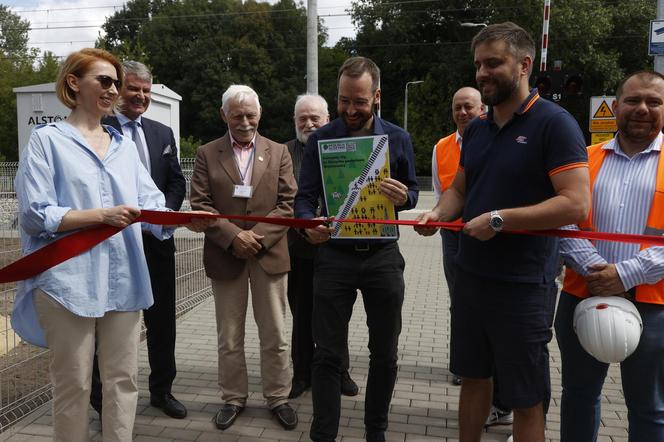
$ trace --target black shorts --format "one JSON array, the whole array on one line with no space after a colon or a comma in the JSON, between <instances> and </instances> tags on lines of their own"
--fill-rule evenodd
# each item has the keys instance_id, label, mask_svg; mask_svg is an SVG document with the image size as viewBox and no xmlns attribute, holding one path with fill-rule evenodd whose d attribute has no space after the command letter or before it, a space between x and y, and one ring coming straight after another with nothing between
<instances>
[{"instance_id":1,"label":"black shorts","mask_svg":"<svg viewBox=\"0 0 664 442\"><path fill-rule=\"evenodd\" d=\"M546 284L511 282L485 278L465 271L457 266L455 301L451 310L451 347L450 370L457 375L470 378L489 378L495 375L499 379L501 403L511 408L527 408L543 402L546 411L550 397L549 355L547 345L552 338L552 326L557 288L554 282Z\"/></svg>"}]
</instances>

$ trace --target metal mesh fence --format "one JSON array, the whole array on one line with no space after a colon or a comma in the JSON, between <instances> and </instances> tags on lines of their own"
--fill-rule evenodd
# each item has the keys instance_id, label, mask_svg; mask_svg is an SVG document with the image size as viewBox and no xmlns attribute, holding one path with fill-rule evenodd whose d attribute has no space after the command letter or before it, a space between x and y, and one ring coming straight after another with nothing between
<instances>
[{"instance_id":1,"label":"metal mesh fence","mask_svg":"<svg viewBox=\"0 0 664 442\"><path fill-rule=\"evenodd\" d=\"M24 416L51 399L51 388L48 371L48 351L25 343L13 331L10 324L10 317L17 286L13 284L0 284L0 432L5 431ZM203 267L203 234L197 234L184 229L178 229L175 234L176 248L176 311L179 316L190 310L211 295L211 287ZM0 163L0 268L20 258L20 247L16 213L17 205L14 187L14 180L18 167L18 163ZM193 159L183 159L182 166L188 189L193 167ZM189 208L188 196L183 206L183 211Z\"/></svg>"},{"instance_id":2,"label":"metal mesh fence","mask_svg":"<svg viewBox=\"0 0 664 442\"><path fill-rule=\"evenodd\" d=\"M0 433L6 430L24 416L51 399L51 388L48 371L48 351L25 343L13 331L10 324L10 317L17 285L13 284L0 284ZM178 317L192 309L211 295L211 287L203 266L203 234L197 234L184 229L178 229L175 234L176 246L176 310ZM20 258L20 247L16 213L17 205L14 184L14 180L18 167L18 163L0 162L0 268ZM181 210L189 210L189 184L193 170L194 158L182 158L181 165L187 184L187 195ZM422 189L431 187L430 177L418 178Z\"/></svg>"}]
</instances>

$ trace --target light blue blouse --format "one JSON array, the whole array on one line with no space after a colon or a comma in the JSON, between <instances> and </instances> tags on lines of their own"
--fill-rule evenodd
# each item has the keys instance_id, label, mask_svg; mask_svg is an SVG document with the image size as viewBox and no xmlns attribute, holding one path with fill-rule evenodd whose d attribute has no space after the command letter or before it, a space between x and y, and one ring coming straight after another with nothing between
<instances>
[{"instance_id":1,"label":"light blue blouse","mask_svg":"<svg viewBox=\"0 0 664 442\"><path fill-rule=\"evenodd\" d=\"M165 199L140 161L135 144L110 126L104 126L111 136L111 143L104 159L99 159L79 131L68 123L64 121L35 127L27 145L22 153L15 184L18 200L22 253L28 254L72 232L56 233L63 217L68 211L112 207L123 204L148 210L165 210ZM147 308L153 304L152 290L142 245L141 228L150 230L157 238L166 239L172 235L173 229L164 229L160 226L135 223L93 248L30 279L19 283L12 316L13 329L26 341L45 348L46 344L33 302L33 290L38 287L74 314L84 317L102 317L107 311L135 311Z\"/></svg>"}]
</instances>

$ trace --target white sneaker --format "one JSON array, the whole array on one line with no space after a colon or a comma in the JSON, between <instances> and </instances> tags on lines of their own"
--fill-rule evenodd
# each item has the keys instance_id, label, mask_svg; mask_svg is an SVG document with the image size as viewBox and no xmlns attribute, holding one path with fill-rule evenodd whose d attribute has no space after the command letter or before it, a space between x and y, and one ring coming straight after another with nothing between
<instances>
[{"instance_id":1,"label":"white sneaker","mask_svg":"<svg viewBox=\"0 0 664 442\"><path fill-rule=\"evenodd\" d=\"M485 424L485 428L486 427L497 425L511 425L513 422L513 413L510 411L504 411L492 405L489 415Z\"/></svg>"},{"instance_id":2,"label":"white sneaker","mask_svg":"<svg viewBox=\"0 0 664 442\"><path fill-rule=\"evenodd\" d=\"M513 437L511 434L508 439L507 438L506 442L513 442Z\"/></svg>"}]
</instances>

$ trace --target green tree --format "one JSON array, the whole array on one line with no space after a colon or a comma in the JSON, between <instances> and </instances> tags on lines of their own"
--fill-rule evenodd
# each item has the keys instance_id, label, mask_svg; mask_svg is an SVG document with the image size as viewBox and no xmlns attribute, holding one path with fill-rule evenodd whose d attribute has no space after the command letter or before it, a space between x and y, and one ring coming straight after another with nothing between
<instances>
[{"instance_id":1,"label":"green tree","mask_svg":"<svg viewBox=\"0 0 664 442\"><path fill-rule=\"evenodd\" d=\"M348 53L366 56L373 59L381 67L382 117L403 125L405 84L410 81L425 80L422 84L409 87L409 131L413 138L418 174L426 175L430 173L431 150L436 141L451 130L453 126L450 113L452 93L460 87L474 84L473 65L469 50L470 40L477 30L461 24L485 22L490 11L486 2L461 0L445 2L396 2L384 0L360 0L355 2L352 11L353 21L358 29L357 38L345 40L339 43Z\"/></svg>"},{"instance_id":2,"label":"green tree","mask_svg":"<svg viewBox=\"0 0 664 442\"><path fill-rule=\"evenodd\" d=\"M319 94L325 98L328 103L331 119L336 118L337 114L336 110L337 92L337 79L338 69L349 56L348 52L338 47L331 48L322 46L319 50Z\"/></svg>"},{"instance_id":3,"label":"green tree","mask_svg":"<svg viewBox=\"0 0 664 442\"><path fill-rule=\"evenodd\" d=\"M196 158L196 152L198 147L203 144L200 140L195 139L192 135L188 137L180 137L180 158Z\"/></svg>"},{"instance_id":4,"label":"green tree","mask_svg":"<svg viewBox=\"0 0 664 442\"><path fill-rule=\"evenodd\" d=\"M46 82L54 81L58 64L56 58L50 53L46 53L43 57L39 57L39 50L28 48L28 31L31 23L12 13L5 5L0 5L0 108L4 110L0 114L0 161L16 161L18 157L18 142L16 104L16 96L12 88Z\"/></svg>"},{"instance_id":5,"label":"green tree","mask_svg":"<svg viewBox=\"0 0 664 442\"><path fill-rule=\"evenodd\" d=\"M26 20L21 19L19 16L11 12L7 6L0 4L0 53L4 59L8 59L13 62L19 62L27 57L35 55L35 51L28 48L28 31L30 27L30 23Z\"/></svg>"},{"instance_id":6,"label":"green tree","mask_svg":"<svg viewBox=\"0 0 664 442\"><path fill-rule=\"evenodd\" d=\"M543 6L541 0L455 0L444 2L395 2L391 0L358 0L353 3L352 16L358 30L356 38L340 41L339 46L348 53L369 56L382 68L383 117L403 124L403 99L405 82L425 79L425 83L409 88L409 128L415 144L418 174L429 174L431 149L438 139L454 129L451 114L451 96L460 86L475 85L472 55L470 51L470 41L481 25L509 21L514 21L532 34L539 50L541 39ZM548 65L552 67L554 60L561 60L563 71L581 74L584 80L585 96L612 93L620 78L629 72L652 67L652 60L646 55L649 20L655 17L655 0L558 0L552 4L549 34ZM535 61L535 76L540 62L539 51ZM586 115L577 117L580 121L587 119Z\"/></svg>"},{"instance_id":7,"label":"green tree","mask_svg":"<svg viewBox=\"0 0 664 442\"><path fill-rule=\"evenodd\" d=\"M193 0L167 1L133 0L107 21L104 27L107 35L97 43L123 57L131 56L142 60L152 68L155 78L182 95L181 114L181 132L183 136L208 141L222 135L226 129L219 115L222 94L230 84L249 84L259 95L263 109L259 132L281 142L294 137L292 115L295 96L306 91L306 9L292 0L282 0L274 4L231 0ZM338 51L321 50L321 59L334 60Z\"/></svg>"}]
</instances>

